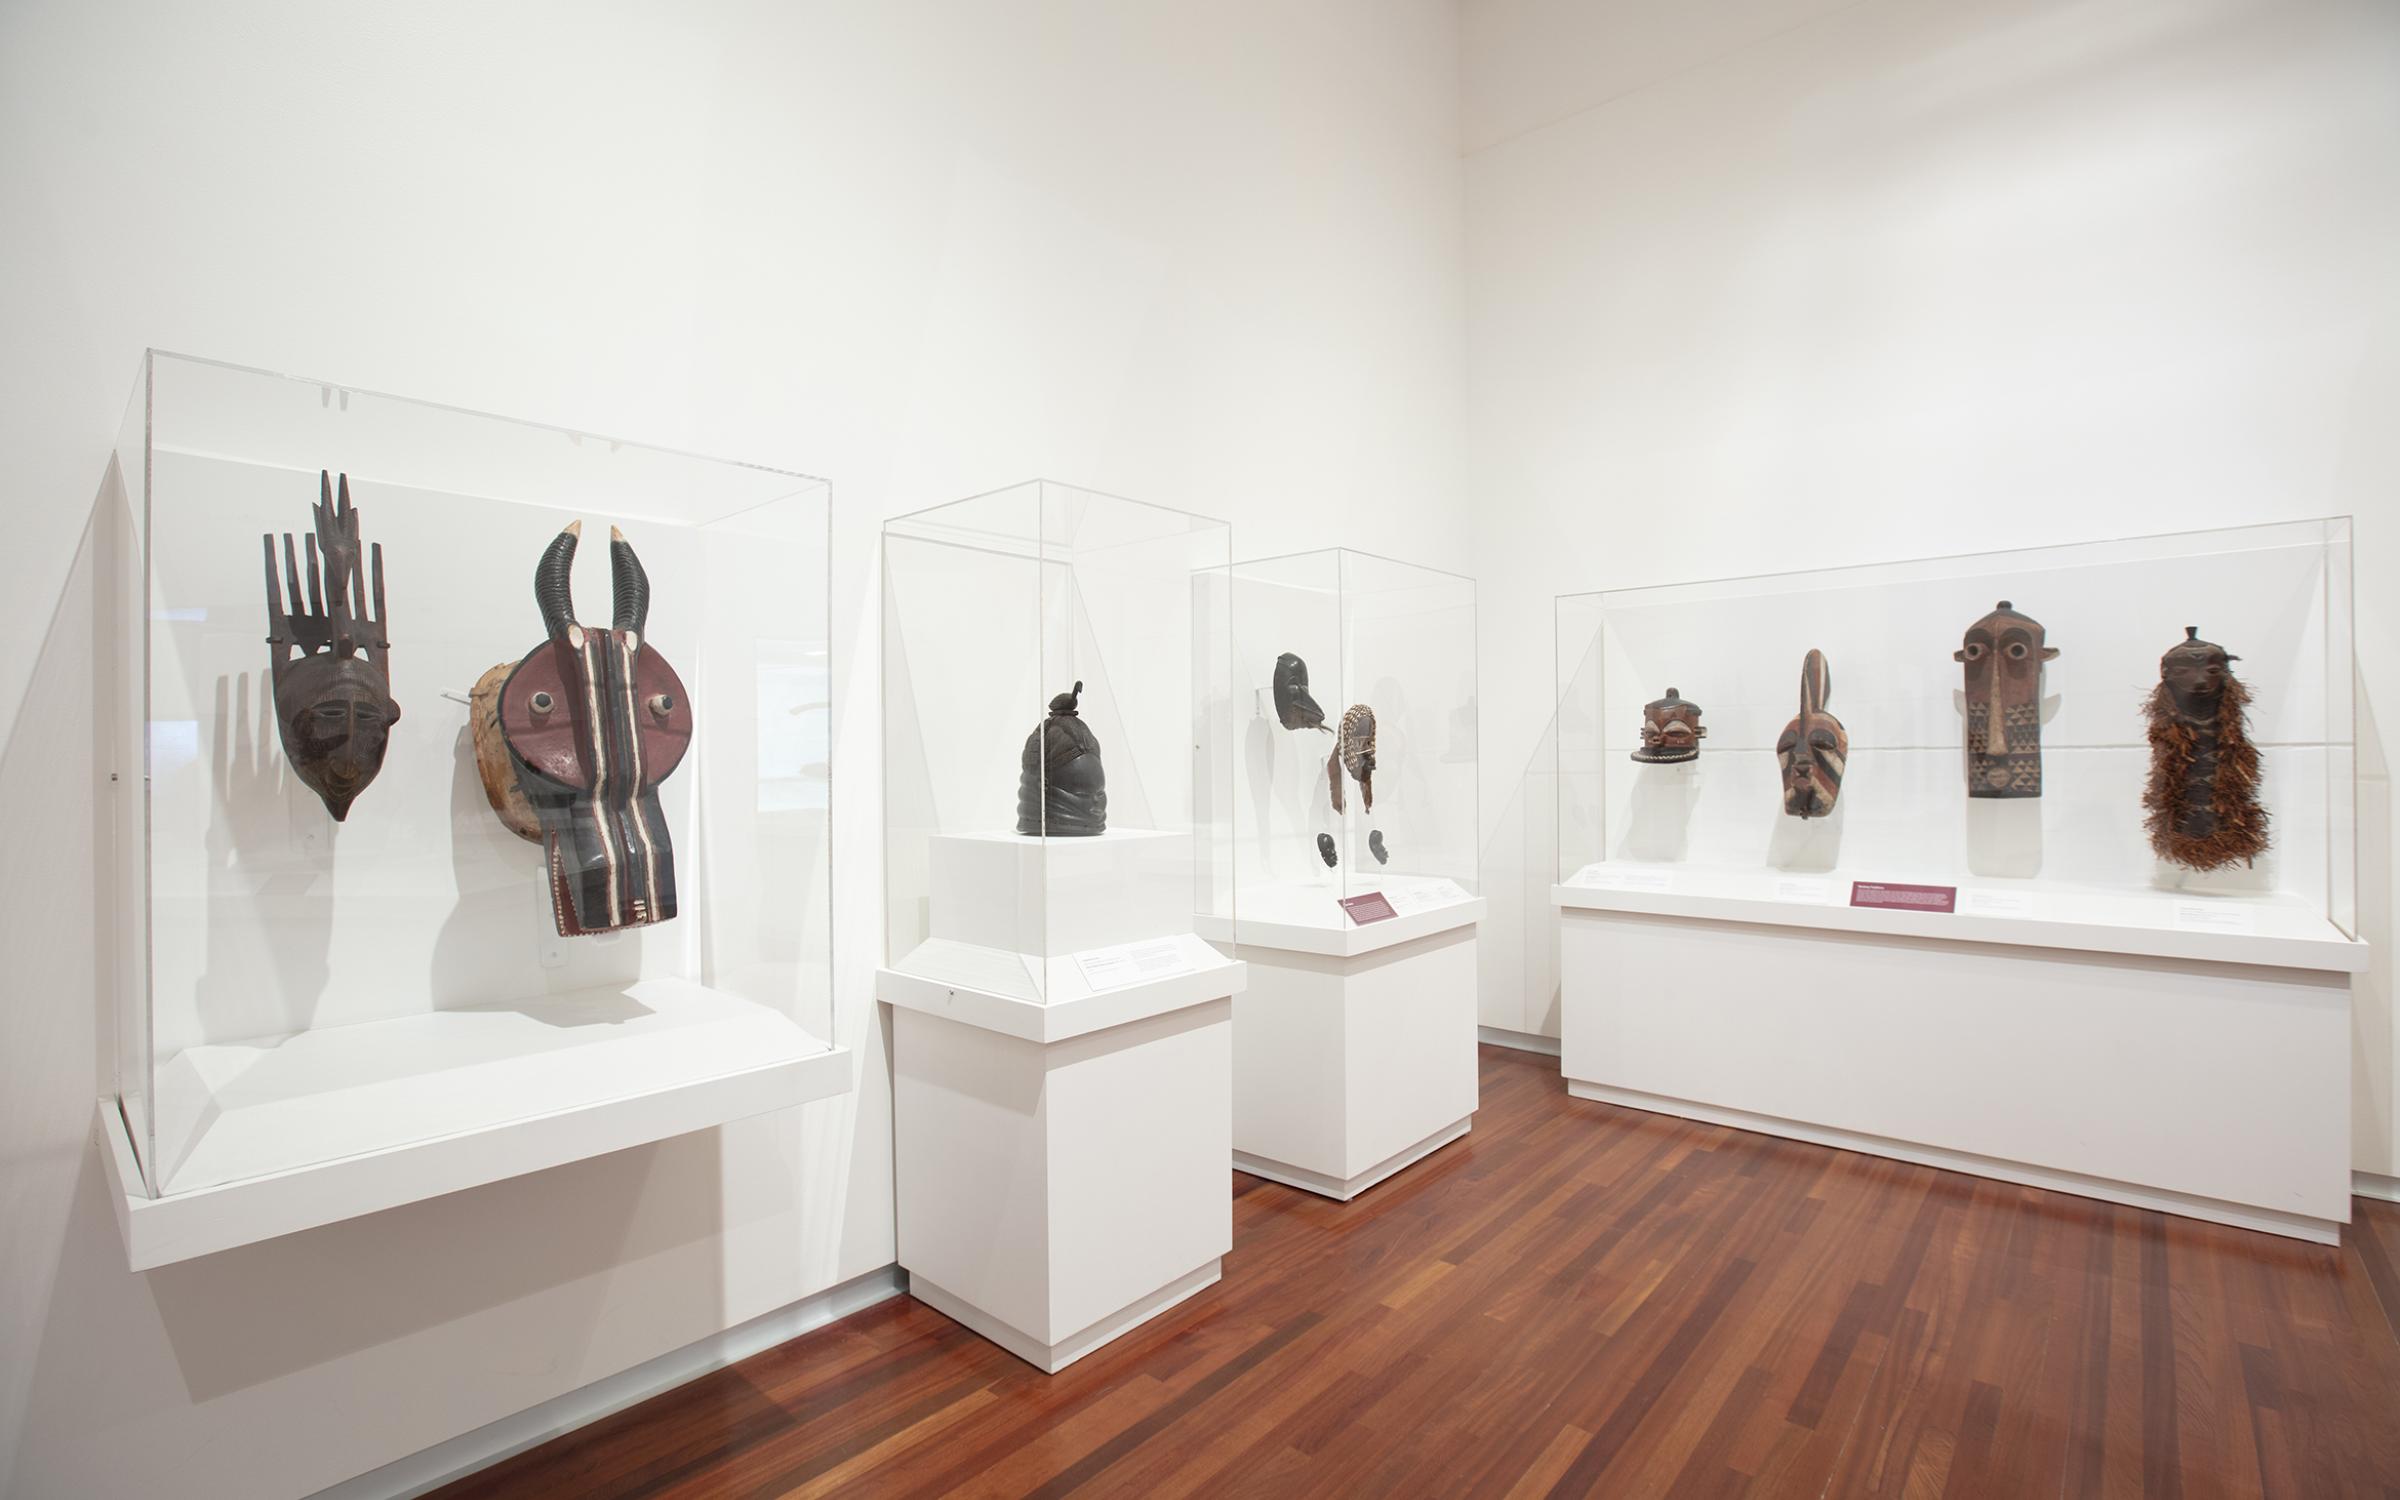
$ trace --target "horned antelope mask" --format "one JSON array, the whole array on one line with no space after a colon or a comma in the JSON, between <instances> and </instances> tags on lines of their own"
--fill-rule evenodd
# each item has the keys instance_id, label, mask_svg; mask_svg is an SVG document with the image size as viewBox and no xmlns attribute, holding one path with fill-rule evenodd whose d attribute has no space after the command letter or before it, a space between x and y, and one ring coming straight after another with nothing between
<instances>
[{"instance_id":1,"label":"horned antelope mask","mask_svg":"<svg viewBox=\"0 0 2400 1500\"><path fill-rule=\"evenodd\" d=\"M497 692L495 720L520 792L543 842L558 932L569 937L664 921L676 915L673 852L657 788L675 770L690 744L694 721L683 683L645 636L650 585L632 546L612 527L610 549L614 609L610 627L587 627L574 618L569 575L581 533L578 521L553 539L536 568L535 594L548 638L518 663Z\"/></svg>"}]
</instances>

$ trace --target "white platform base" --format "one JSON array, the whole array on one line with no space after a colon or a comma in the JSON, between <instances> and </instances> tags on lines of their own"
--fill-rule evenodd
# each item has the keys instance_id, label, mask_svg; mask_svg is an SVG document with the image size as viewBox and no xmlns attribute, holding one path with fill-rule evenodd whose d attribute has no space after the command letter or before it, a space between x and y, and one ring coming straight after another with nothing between
<instances>
[{"instance_id":1,"label":"white platform base","mask_svg":"<svg viewBox=\"0 0 2400 1500\"><path fill-rule=\"evenodd\" d=\"M1356 876L1348 889L1332 878L1320 883L1264 883L1241 886L1234 895L1234 918L1204 914L1195 917L1194 929L1213 943L1246 951L1256 947L1340 957L1358 956L1480 921L1487 903L1446 878L1394 875L1387 878ZM1383 894L1394 909L1394 917L1359 925L1340 904L1343 895Z\"/></svg>"},{"instance_id":2,"label":"white platform base","mask_svg":"<svg viewBox=\"0 0 2400 1500\"><path fill-rule=\"evenodd\" d=\"M1060 1342L1043 1343L988 1314L923 1277L912 1273L909 1294L1046 1373L1053 1374L1131 1329L1182 1302L1221 1279L1222 1259L1214 1259Z\"/></svg>"},{"instance_id":3,"label":"white platform base","mask_svg":"<svg viewBox=\"0 0 2400 1500\"><path fill-rule=\"evenodd\" d=\"M1477 932L1471 923L1355 957L1332 957L1244 945L1250 983L1233 1005L1233 1162L1246 1171L1344 1201L1465 1134L1480 1100L1476 1044Z\"/></svg>"},{"instance_id":4,"label":"white platform base","mask_svg":"<svg viewBox=\"0 0 2400 1500\"><path fill-rule=\"evenodd\" d=\"M1566 908L1561 922L1562 1072L1577 1094L2309 1239L2329 1239L2349 1217L2349 975L2344 973Z\"/></svg>"},{"instance_id":5,"label":"white platform base","mask_svg":"<svg viewBox=\"0 0 2400 1500\"><path fill-rule=\"evenodd\" d=\"M1335 1178L1283 1163L1254 1156L1237 1149L1233 1154L1233 1163L1238 1170L1295 1188L1345 1202L1468 1134L1472 1126L1472 1116L1455 1122L1363 1172L1348 1178Z\"/></svg>"},{"instance_id":6,"label":"white platform base","mask_svg":"<svg viewBox=\"0 0 2400 1500\"><path fill-rule=\"evenodd\" d=\"M160 1071L157 1096L160 1197L147 1195L122 1115L113 1100L100 1101L98 1121L130 1264L140 1271L848 1091L852 1059L775 1010L690 981L663 979L494 1006L451 1010L185 1051Z\"/></svg>"},{"instance_id":7,"label":"white platform base","mask_svg":"<svg viewBox=\"0 0 2400 1500\"><path fill-rule=\"evenodd\" d=\"M1568 1080L1567 1089L1573 1097L1676 1116L1851 1151L2326 1244L2339 1244L2341 1223L2250 1208L2217 1200L2153 1189L1873 1136Z\"/></svg>"},{"instance_id":8,"label":"white platform base","mask_svg":"<svg viewBox=\"0 0 2400 1500\"><path fill-rule=\"evenodd\" d=\"M1114 826L1095 836L1036 838L1005 830L931 836L928 851L930 938L977 948L1052 957L1139 940L1183 928L1189 920L1193 863L1190 834Z\"/></svg>"},{"instance_id":9,"label":"white platform base","mask_svg":"<svg viewBox=\"0 0 2400 1500\"><path fill-rule=\"evenodd\" d=\"M1193 975L1117 990L1059 1007L938 988L883 970L880 993L892 1006L898 1256L920 1298L1043 1369L1054 1371L1214 1280L1231 1243L1231 995L1244 983L1244 965L1218 962L1200 993Z\"/></svg>"}]
</instances>

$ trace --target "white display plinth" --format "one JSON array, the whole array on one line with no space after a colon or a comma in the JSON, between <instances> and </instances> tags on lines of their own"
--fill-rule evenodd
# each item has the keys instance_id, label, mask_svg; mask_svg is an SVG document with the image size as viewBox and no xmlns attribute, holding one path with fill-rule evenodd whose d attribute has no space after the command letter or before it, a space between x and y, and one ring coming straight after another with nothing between
<instances>
[{"instance_id":1,"label":"white display plinth","mask_svg":"<svg viewBox=\"0 0 2400 1500\"><path fill-rule=\"evenodd\" d=\"M851 1059L775 1010L686 980L653 979L505 1004L435 1011L251 1041L188 1047L160 1069L157 1098L160 1137L186 1143L178 1158L160 1163L164 1192L144 1195L122 1116L113 1101L102 1100L98 1116L130 1264L139 1271L829 1096L848 1089Z\"/></svg>"},{"instance_id":2,"label":"white display plinth","mask_svg":"<svg viewBox=\"0 0 2400 1500\"><path fill-rule=\"evenodd\" d=\"M1438 912L1371 923L1357 932L1383 936L1372 947L1344 956L1258 946L1244 918L1242 952L1251 967L1250 984L1233 1005L1233 1165L1281 1183L1345 1201L1469 1132L1479 1096L1477 1040L1477 923L1483 903L1477 898ZM1444 927L1394 938L1383 931L1438 916L1450 918Z\"/></svg>"},{"instance_id":3,"label":"white display plinth","mask_svg":"<svg viewBox=\"0 0 2400 1500\"><path fill-rule=\"evenodd\" d=\"M1577 1095L2332 1244L2349 1216L2350 981L2367 949L2333 931L2283 934L2265 916L2246 934L2029 915L1958 917L1745 898L1713 904L1703 891L1608 890L1561 884L1562 1072Z\"/></svg>"},{"instance_id":4,"label":"white display plinth","mask_svg":"<svg viewBox=\"0 0 2400 1500\"><path fill-rule=\"evenodd\" d=\"M918 975L881 970L878 993L892 1006L898 1258L918 1298L1045 1371L1054 1372L1216 1280L1230 1243L1231 997L1243 989L1248 971L1202 947L1198 968L1176 976L1044 1003L935 984Z\"/></svg>"},{"instance_id":5,"label":"white display plinth","mask_svg":"<svg viewBox=\"0 0 2400 1500\"><path fill-rule=\"evenodd\" d=\"M1053 957L1140 940L1188 926L1192 902L1192 841L1186 833L1113 827L1096 836L1035 838L1008 830L958 835L935 834L929 838L929 936L934 941Z\"/></svg>"}]
</instances>

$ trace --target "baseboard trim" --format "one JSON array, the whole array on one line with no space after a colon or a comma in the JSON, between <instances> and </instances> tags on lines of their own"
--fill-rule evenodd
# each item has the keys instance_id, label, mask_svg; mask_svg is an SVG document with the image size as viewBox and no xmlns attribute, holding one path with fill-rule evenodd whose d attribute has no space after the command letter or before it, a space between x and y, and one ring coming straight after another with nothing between
<instances>
[{"instance_id":1,"label":"baseboard trim","mask_svg":"<svg viewBox=\"0 0 2400 1500\"><path fill-rule=\"evenodd\" d=\"M2352 1174L2352 1193L2356 1196L2391 1202L2400 1202L2400 1178L2372 1172L2354 1170Z\"/></svg>"},{"instance_id":2,"label":"baseboard trim","mask_svg":"<svg viewBox=\"0 0 2400 1500\"><path fill-rule=\"evenodd\" d=\"M1047 1374L1054 1374L1122 1334L1194 1296L1221 1278L1223 1257L1218 1257L1055 1343L1048 1343L1007 1323L920 1276L910 1275L910 1296Z\"/></svg>"},{"instance_id":3,"label":"baseboard trim","mask_svg":"<svg viewBox=\"0 0 2400 1500\"><path fill-rule=\"evenodd\" d=\"M1478 1039L1480 1043L1556 1057L1562 1052L1560 1038L1478 1025Z\"/></svg>"},{"instance_id":4,"label":"baseboard trim","mask_svg":"<svg viewBox=\"0 0 2400 1500\"><path fill-rule=\"evenodd\" d=\"M1469 1133L1473 1118L1471 1114L1439 1130L1355 1176L1343 1179L1237 1150L1231 1154L1235 1169L1304 1191L1346 1202Z\"/></svg>"},{"instance_id":5,"label":"baseboard trim","mask_svg":"<svg viewBox=\"0 0 2400 1500\"><path fill-rule=\"evenodd\" d=\"M904 1291L904 1277L896 1263L854 1279L462 1435L319 1492L313 1500L410 1500L642 1401L847 1316Z\"/></svg>"},{"instance_id":6,"label":"baseboard trim","mask_svg":"<svg viewBox=\"0 0 2400 1500\"><path fill-rule=\"evenodd\" d=\"M1569 1078L1566 1088L1574 1097L1690 1119L2002 1181L2173 1214L2328 1245L2339 1245L2342 1223L2334 1221L1921 1144L1665 1097Z\"/></svg>"}]
</instances>

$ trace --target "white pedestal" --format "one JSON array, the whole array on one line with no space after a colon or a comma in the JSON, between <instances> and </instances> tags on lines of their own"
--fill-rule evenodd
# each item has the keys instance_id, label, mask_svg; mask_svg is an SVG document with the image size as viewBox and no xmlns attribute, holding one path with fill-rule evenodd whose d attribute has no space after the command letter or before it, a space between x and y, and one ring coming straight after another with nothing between
<instances>
[{"instance_id":1,"label":"white pedestal","mask_svg":"<svg viewBox=\"0 0 2400 1500\"><path fill-rule=\"evenodd\" d=\"M1192 903L1190 837L1187 833L1113 827L1098 836L1033 838L1006 831L934 836L929 841L929 937L936 941L1051 958L1146 939L1189 928Z\"/></svg>"},{"instance_id":2,"label":"white pedestal","mask_svg":"<svg viewBox=\"0 0 2400 1500\"><path fill-rule=\"evenodd\" d=\"M1043 1370L1053 1372L1215 1281L1232 1238L1229 1178L1231 999L1245 984L1245 966L1211 955L1198 972L1051 1004L949 989L885 969L879 992L892 1006L898 1247L915 1296Z\"/></svg>"},{"instance_id":3,"label":"white pedestal","mask_svg":"<svg viewBox=\"0 0 2400 1500\"><path fill-rule=\"evenodd\" d=\"M1727 918L1683 910L1695 898L1561 886L1562 1072L1577 1095L2332 1244L2348 1218L2350 973L2365 962L2365 945L2311 936L2277 948L2257 934L2163 933L2149 924L2127 929L2118 952L2104 926L2082 922L2043 941L1994 919L1744 902Z\"/></svg>"},{"instance_id":4,"label":"white pedestal","mask_svg":"<svg viewBox=\"0 0 2400 1500\"><path fill-rule=\"evenodd\" d=\"M1398 920L1355 929L1371 946L1347 957L1242 944L1251 983L1233 1005L1233 1164L1245 1171L1344 1202L1468 1132L1477 1103L1477 900L1454 910L1448 927L1372 946L1374 934Z\"/></svg>"}]
</instances>

